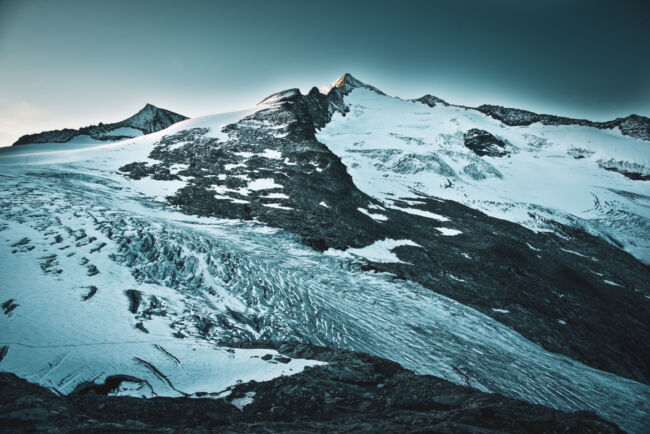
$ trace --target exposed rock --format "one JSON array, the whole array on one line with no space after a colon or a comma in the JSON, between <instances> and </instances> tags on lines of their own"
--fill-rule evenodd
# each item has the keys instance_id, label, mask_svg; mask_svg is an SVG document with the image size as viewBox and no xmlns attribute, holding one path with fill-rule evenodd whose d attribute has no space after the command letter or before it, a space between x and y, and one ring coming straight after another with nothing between
<instances>
[{"instance_id":1,"label":"exposed rock","mask_svg":"<svg viewBox=\"0 0 650 434\"><path fill-rule=\"evenodd\" d=\"M530 111L493 105L481 105L475 109L480 111L495 119L499 120L505 124L511 126L526 126L538 122L545 125L576 125L592 127L602 129L608 129L619 128L622 134L646 141L650 141L650 118L633 114L624 118L617 118L610 121L600 122L596 122L583 119L577 119L545 114L538 114Z\"/></svg>"},{"instance_id":2,"label":"exposed rock","mask_svg":"<svg viewBox=\"0 0 650 434\"><path fill-rule=\"evenodd\" d=\"M451 105L444 100L440 98L428 94L421 97L420 98L413 100L427 105L430 107L434 107L437 105L447 106Z\"/></svg>"},{"instance_id":3,"label":"exposed rock","mask_svg":"<svg viewBox=\"0 0 650 434\"><path fill-rule=\"evenodd\" d=\"M327 365L308 368L302 373L261 383L254 381L236 386L226 399L153 398L149 399L110 396L125 382L146 385L141 379L129 376L112 376L98 384L82 384L70 396L56 396L46 389L27 382L11 374L0 374L0 417L5 432L20 432L44 429L54 432L87 431L145 431L150 432L227 430L231 432L321 432L325 431L384 432L496 432L564 432L569 431L609 433L621 432L616 426L588 412L567 413L456 385L435 377L416 375L393 362L359 353L301 345L285 344L283 348L293 355L310 354L327 361ZM246 397L245 405L234 406L242 397Z\"/></svg>"},{"instance_id":4,"label":"exposed rock","mask_svg":"<svg viewBox=\"0 0 650 434\"><path fill-rule=\"evenodd\" d=\"M507 155L504 142L488 132L480 129L469 129L464 135L464 143L466 147L470 149L479 156L499 157L503 157Z\"/></svg>"}]
</instances>

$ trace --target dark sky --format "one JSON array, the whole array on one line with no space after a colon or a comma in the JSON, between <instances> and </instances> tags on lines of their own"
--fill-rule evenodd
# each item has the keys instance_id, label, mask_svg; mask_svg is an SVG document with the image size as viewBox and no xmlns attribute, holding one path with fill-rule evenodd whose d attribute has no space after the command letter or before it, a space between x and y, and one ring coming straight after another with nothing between
<instances>
[{"instance_id":1,"label":"dark sky","mask_svg":"<svg viewBox=\"0 0 650 434\"><path fill-rule=\"evenodd\" d=\"M127 117L148 102L190 116L194 116L249 107L274 91L297 86L306 92L311 86L328 84L346 71L396 97L418 97L428 92L456 103L471 105L493 103L598 120L636 113L650 116L650 1L549 0L419 1L238 1L64 1L0 0L0 145L11 143L20 134L58 127L77 127L101 121L110 122Z\"/></svg>"}]
</instances>

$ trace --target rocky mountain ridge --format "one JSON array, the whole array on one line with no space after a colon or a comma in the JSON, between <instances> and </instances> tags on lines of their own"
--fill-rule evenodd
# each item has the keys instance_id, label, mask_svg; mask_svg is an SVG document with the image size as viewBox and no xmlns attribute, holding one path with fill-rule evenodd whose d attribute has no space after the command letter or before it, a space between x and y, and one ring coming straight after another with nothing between
<instances>
[{"instance_id":1,"label":"rocky mountain ridge","mask_svg":"<svg viewBox=\"0 0 650 434\"><path fill-rule=\"evenodd\" d=\"M165 109L162 109L147 103L142 109L132 116L122 121L113 123L93 125L76 129L67 128L60 130L45 131L40 133L21 136L12 146L40 143L65 143L79 136L86 136L92 140L110 142L132 138L141 134L148 134L165 129L178 122L188 118Z\"/></svg>"}]
</instances>

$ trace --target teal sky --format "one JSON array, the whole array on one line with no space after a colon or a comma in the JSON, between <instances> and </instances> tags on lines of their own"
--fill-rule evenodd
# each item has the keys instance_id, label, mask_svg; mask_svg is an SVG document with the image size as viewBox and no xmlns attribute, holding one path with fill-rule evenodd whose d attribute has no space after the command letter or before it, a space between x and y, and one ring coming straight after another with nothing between
<instances>
[{"instance_id":1,"label":"teal sky","mask_svg":"<svg viewBox=\"0 0 650 434\"><path fill-rule=\"evenodd\" d=\"M598 120L603 120L634 113L650 116L650 5L644 1L556 0L534 1L508 0L482 1L272 1L71 1L0 0L0 145L9 145L23 134L55 128L74 127L121 120L136 112L147 102L191 117L252 106L272 92L296 86L307 92L312 85L321 86L348 72L392 95L411 98L430 93L456 103L471 105L493 103Z\"/></svg>"}]
</instances>

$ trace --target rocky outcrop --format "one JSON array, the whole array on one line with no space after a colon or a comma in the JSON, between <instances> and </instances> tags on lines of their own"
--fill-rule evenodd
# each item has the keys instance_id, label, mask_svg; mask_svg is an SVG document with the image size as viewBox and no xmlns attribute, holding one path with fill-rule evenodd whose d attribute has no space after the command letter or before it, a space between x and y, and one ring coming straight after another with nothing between
<instances>
[{"instance_id":1,"label":"rocky outcrop","mask_svg":"<svg viewBox=\"0 0 650 434\"><path fill-rule=\"evenodd\" d=\"M47 131L36 134L25 135L19 138L12 146L40 143L63 143L68 142L78 136L87 136L93 140L106 141L116 141L131 138L135 136L134 132L130 132L129 129L138 130L143 134L147 134L167 128L175 123L187 119L186 117L170 111L156 107L150 104L146 104L139 112L125 120L119 122L107 124L102 123L78 129L67 129Z\"/></svg>"},{"instance_id":2,"label":"rocky outcrop","mask_svg":"<svg viewBox=\"0 0 650 434\"><path fill-rule=\"evenodd\" d=\"M44 388L27 382L11 374L0 374L0 415L4 432L21 432L46 429L52 432L93 431L165 432L170 431L285 432L289 431L312 432L334 431L363 432L484 432L587 432L612 433L621 432L618 427L588 412L567 413L456 385L436 377L416 375L393 362L364 354L305 345L285 344L278 347L285 356L276 358L278 363L284 363L292 357L308 357L327 361L326 365L308 368L302 373L259 383L254 381L236 386L227 397L220 399L160 398L147 399L107 396L123 381L140 383L140 379L127 376L114 376L97 385L87 384L68 396L57 396Z\"/></svg>"},{"instance_id":3,"label":"rocky outcrop","mask_svg":"<svg viewBox=\"0 0 650 434\"><path fill-rule=\"evenodd\" d=\"M618 128L622 134L642 140L650 141L650 118L633 114L624 118L618 118L610 121L600 122L596 122L583 119L577 119L545 114L538 114L530 111L493 105L481 105L475 109L510 126L526 126L538 122L544 125L575 125L591 127L602 129L609 129Z\"/></svg>"},{"instance_id":4,"label":"rocky outcrop","mask_svg":"<svg viewBox=\"0 0 650 434\"><path fill-rule=\"evenodd\" d=\"M464 145L471 150L478 156L503 157L507 155L504 142L488 132L480 129L469 129L464 135Z\"/></svg>"},{"instance_id":5,"label":"rocky outcrop","mask_svg":"<svg viewBox=\"0 0 650 434\"><path fill-rule=\"evenodd\" d=\"M421 103L427 105L432 108L438 105L446 106L450 106L451 105L444 100L440 98L427 94L420 98L413 100L413 101Z\"/></svg>"}]
</instances>

